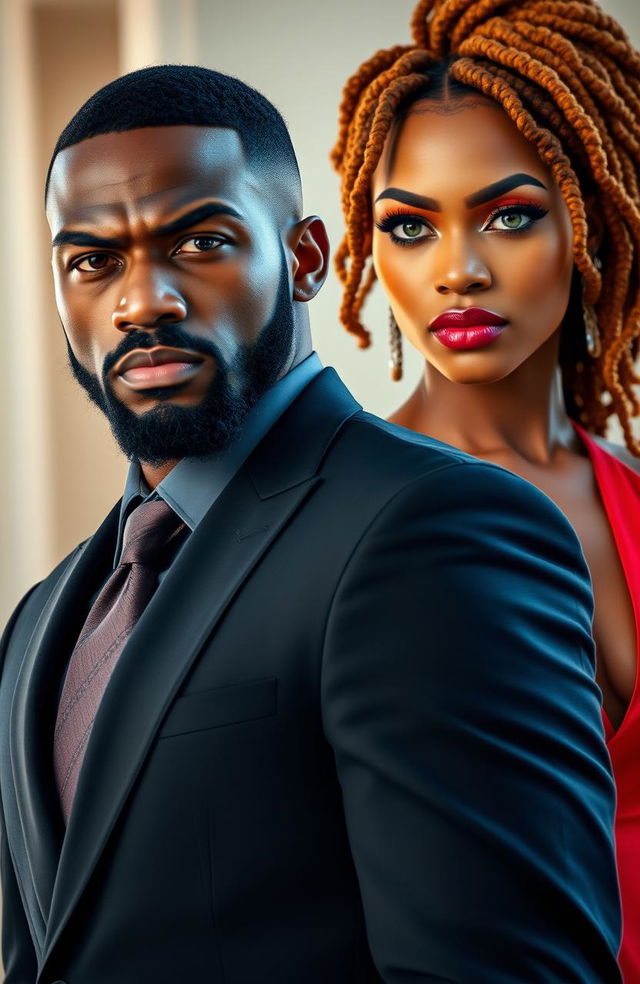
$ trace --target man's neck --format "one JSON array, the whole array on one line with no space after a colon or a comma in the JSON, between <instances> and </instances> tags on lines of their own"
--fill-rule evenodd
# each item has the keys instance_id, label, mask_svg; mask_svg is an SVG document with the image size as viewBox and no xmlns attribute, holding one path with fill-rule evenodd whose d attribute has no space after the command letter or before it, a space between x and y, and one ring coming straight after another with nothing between
<instances>
[{"instance_id":1,"label":"man's neck","mask_svg":"<svg viewBox=\"0 0 640 984\"><path fill-rule=\"evenodd\" d=\"M175 459L157 466L153 466L144 462L140 462L140 468L144 479L150 490L154 490L157 486L179 462L180 459Z\"/></svg>"}]
</instances>

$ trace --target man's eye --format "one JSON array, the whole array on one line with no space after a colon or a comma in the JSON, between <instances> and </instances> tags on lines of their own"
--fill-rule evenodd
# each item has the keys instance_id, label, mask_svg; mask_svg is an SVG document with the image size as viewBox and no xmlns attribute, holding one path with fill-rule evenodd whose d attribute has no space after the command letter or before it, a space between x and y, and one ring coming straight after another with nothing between
<instances>
[{"instance_id":1,"label":"man's eye","mask_svg":"<svg viewBox=\"0 0 640 984\"><path fill-rule=\"evenodd\" d=\"M117 260L109 254L103 253L96 253L83 257L74 263L74 268L83 272L95 272L102 271L110 267Z\"/></svg>"},{"instance_id":2,"label":"man's eye","mask_svg":"<svg viewBox=\"0 0 640 984\"><path fill-rule=\"evenodd\" d=\"M181 253L188 253L192 254L206 252L213 250L222 244L220 237L210 235L193 236L181 243L176 252Z\"/></svg>"}]
</instances>

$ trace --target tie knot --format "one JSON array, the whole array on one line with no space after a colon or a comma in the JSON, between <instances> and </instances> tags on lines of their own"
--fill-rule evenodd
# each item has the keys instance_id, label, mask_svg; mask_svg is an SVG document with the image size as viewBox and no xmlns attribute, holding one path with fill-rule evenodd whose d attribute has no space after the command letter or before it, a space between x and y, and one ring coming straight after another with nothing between
<instances>
[{"instance_id":1,"label":"tie knot","mask_svg":"<svg viewBox=\"0 0 640 984\"><path fill-rule=\"evenodd\" d=\"M186 526L168 504L161 499L157 499L138 505L127 519L123 533L123 545L120 564L136 564L160 570L177 547L177 541Z\"/></svg>"}]
</instances>

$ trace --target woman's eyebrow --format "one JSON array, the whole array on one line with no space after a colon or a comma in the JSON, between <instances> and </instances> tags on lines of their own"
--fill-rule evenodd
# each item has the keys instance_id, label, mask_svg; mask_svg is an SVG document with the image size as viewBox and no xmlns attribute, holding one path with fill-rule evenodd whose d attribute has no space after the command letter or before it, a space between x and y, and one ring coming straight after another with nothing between
<instances>
[{"instance_id":1,"label":"woman's eyebrow","mask_svg":"<svg viewBox=\"0 0 640 984\"><path fill-rule=\"evenodd\" d=\"M395 187L391 187L384 190L375 200L377 202L383 199L393 199L401 202L407 205L429 211L433 211L437 212L441 211L441 205L434 199L425 197Z\"/></svg>"},{"instance_id":2,"label":"woman's eyebrow","mask_svg":"<svg viewBox=\"0 0 640 984\"><path fill-rule=\"evenodd\" d=\"M506 177L480 190L465 198L465 206L470 209L494 199L516 188L527 184L536 186L547 190L546 186L540 180L533 176L526 173L521 172Z\"/></svg>"},{"instance_id":3,"label":"woman's eyebrow","mask_svg":"<svg viewBox=\"0 0 640 984\"><path fill-rule=\"evenodd\" d=\"M547 190L546 186L537 178L524 172L520 172L506 177L475 192L464 200L466 207L470 209L494 199L516 188L527 184L537 186ZM437 200L419 195L399 188L391 187L386 189L376 198L376 202L385 199L391 199L399 201L407 205L427 211L438 212L442 210L441 205Z\"/></svg>"}]
</instances>

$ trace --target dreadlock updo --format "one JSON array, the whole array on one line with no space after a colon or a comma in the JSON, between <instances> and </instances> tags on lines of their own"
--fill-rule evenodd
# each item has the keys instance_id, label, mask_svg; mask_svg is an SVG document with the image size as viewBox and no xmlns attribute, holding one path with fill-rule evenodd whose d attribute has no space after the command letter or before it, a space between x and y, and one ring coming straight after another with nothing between
<instances>
[{"instance_id":1,"label":"dreadlock updo","mask_svg":"<svg viewBox=\"0 0 640 984\"><path fill-rule=\"evenodd\" d=\"M330 159L341 177L342 205L347 230L336 254L336 267L344 290L340 316L344 327L355 335L363 348L370 344L370 336L360 319L361 308L376 279L371 257L372 216L370 184L392 124L416 100L478 91L499 104L548 166L566 202L573 228L574 280L568 310L561 329L560 362L567 412L594 433L604 434L609 416L618 415L629 450L640 456L640 443L632 433L631 420L640 407L633 386L640 381L634 367L640 333L640 206L638 185L640 162L640 57L617 22L588 0L420 0L412 18L413 44L379 51L346 82L340 107L338 137ZM597 200L604 227L596 264L586 247L597 231L590 229L584 201L591 195ZM601 349L595 358L587 353L582 301L596 315Z\"/></svg>"}]
</instances>

